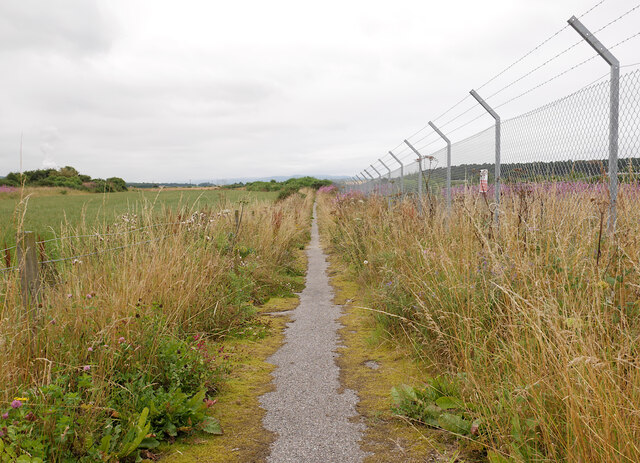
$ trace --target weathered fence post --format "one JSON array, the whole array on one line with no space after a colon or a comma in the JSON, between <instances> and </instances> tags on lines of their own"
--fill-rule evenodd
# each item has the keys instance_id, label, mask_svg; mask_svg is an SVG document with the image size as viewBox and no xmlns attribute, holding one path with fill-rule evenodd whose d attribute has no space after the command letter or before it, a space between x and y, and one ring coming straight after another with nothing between
<instances>
[{"instance_id":1,"label":"weathered fence post","mask_svg":"<svg viewBox=\"0 0 640 463\"><path fill-rule=\"evenodd\" d=\"M378 170L372 165L369 166L378 174L378 186L377 191L378 189L378 194L381 194L381 190L382 176Z\"/></svg>"},{"instance_id":2,"label":"weathered fence post","mask_svg":"<svg viewBox=\"0 0 640 463\"><path fill-rule=\"evenodd\" d=\"M362 181L359 175L357 173L354 178L356 179L355 190L361 192L362 192Z\"/></svg>"},{"instance_id":3,"label":"weathered fence post","mask_svg":"<svg viewBox=\"0 0 640 463\"><path fill-rule=\"evenodd\" d=\"M608 222L608 232L611 233L615 232L617 213L618 171L619 127L619 91L620 69L620 62L574 15L567 21L574 29L610 66L610 106L609 129L609 180L610 210Z\"/></svg>"},{"instance_id":4,"label":"weathered fence post","mask_svg":"<svg viewBox=\"0 0 640 463\"><path fill-rule=\"evenodd\" d=\"M389 153L400 165L400 188L401 196L404 196L404 169L403 171L404 166L402 162L396 157L392 151L389 151Z\"/></svg>"},{"instance_id":5,"label":"weathered fence post","mask_svg":"<svg viewBox=\"0 0 640 463\"><path fill-rule=\"evenodd\" d=\"M388 204L389 210L391 207L391 194L390 192L392 191L391 184L391 176L392 172L390 168L381 160L383 159L379 159L379 161L383 167L387 168L388 174L387 191L386 195L388 199Z\"/></svg>"},{"instance_id":6,"label":"weathered fence post","mask_svg":"<svg viewBox=\"0 0 640 463\"><path fill-rule=\"evenodd\" d=\"M375 195L375 183L374 185L375 180L373 176L365 169L364 168L364 172L371 178L371 181L367 183L371 184L370 185L369 191L374 193Z\"/></svg>"},{"instance_id":7,"label":"weathered fence post","mask_svg":"<svg viewBox=\"0 0 640 463\"><path fill-rule=\"evenodd\" d=\"M497 226L499 221L500 193L501 171L501 117L487 104L485 100L480 97L475 90L471 90L470 93L476 100L495 120L495 169L494 173L495 179L495 199L496 205L494 213L494 220Z\"/></svg>"},{"instance_id":8,"label":"weathered fence post","mask_svg":"<svg viewBox=\"0 0 640 463\"><path fill-rule=\"evenodd\" d=\"M17 258L21 284L21 291L23 306L28 311L30 318L33 311L37 310L37 304L40 292L40 283L35 233L30 231L24 231L19 234L17 238Z\"/></svg>"},{"instance_id":9,"label":"weathered fence post","mask_svg":"<svg viewBox=\"0 0 640 463\"><path fill-rule=\"evenodd\" d=\"M419 151L415 148L413 146L409 141L405 139L404 142L418 157L419 172L418 175L418 208L419 214L422 214L422 202L423 176L423 172L422 161L423 157Z\"/></svg>"},{"instance_id":10,"label":"weathered fence post","mask_svg":"<svg viewBox=\"0 0 640 463\"><path fill-rule=\"evenodd\" d=\"M451 207L451 142L435 125L432 121L429 121L429 124L436 133L446 142L447 146L447 159L446 182L446 200L447 212L450 213Z\"/></svg>"}]
</instances>

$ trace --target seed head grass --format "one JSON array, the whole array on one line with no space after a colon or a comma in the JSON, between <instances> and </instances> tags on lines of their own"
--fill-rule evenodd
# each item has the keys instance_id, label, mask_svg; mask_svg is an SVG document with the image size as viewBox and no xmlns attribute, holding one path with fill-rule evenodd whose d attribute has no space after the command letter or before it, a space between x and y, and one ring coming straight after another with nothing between
<instances>
[{"instance_id":1,"label":"seed head grass","mask_svg":"<svg viewBox=\"0 0 640 463\"><path fill-rule=\"evenodd\" d=\"M395 200L390 208L386 198L324 195L319 202L334 253L341 255L367 292L369 309L390 337L406 341L435 375L447 374L458 385L468 413L482 422L475 438L493 451L518 461L563 461L640 462L640 238L636 188L622 186L619 198L617 232L612 236L607 234L608 195L603 190L558 192L552 186L531 186L512 189L502 196L498 226L492 220L494 206L475 191L456 193L450 216L442 203L423 204L423 216L412 199Z\"/></svg>"}]
</instances>

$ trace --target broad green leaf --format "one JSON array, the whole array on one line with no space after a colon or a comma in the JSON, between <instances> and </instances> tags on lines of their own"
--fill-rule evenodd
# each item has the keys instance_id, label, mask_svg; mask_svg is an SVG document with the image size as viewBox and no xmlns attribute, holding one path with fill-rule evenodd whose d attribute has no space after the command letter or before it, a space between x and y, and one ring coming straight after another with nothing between
<instances>
[{"instance_id":1,"label":"broad green leaf","mask_svg":"<svg viewBox=\"0 0 640 463\"><path fill-rule=\"evenodd\" d=\"M222 435L223 433L220 423L217 419L213 417L207 416L204 420L201 425L202 426L202 430L210 434L218 435Z\"/></svg>"},{"instance_id":2,"label":"broad green leaf","mask_svg":"<svg viewBox=\"0 0 640 463\"><path fill-rule=\"evenodd\" d=\"M445 396L437 399L435 403L441 408L446 410L453 409L458 409L463 408L463 403L458 399L454 397L449 397Z\"/></svg>"},{"instance_id":3,"label":"broad green leaf","mask_svg":"<svg viewBox=\"0 0 640 463\"><path fill-rule=\"evenodd\" d=\"M417 396L415 391L413 387L406 385L402 385L397 387L393 387L391 391L391 396L396 406L402 405L406 400L413 401L417 401Z\"/></svg>"},{"instance_id":4,"label":"broad green leaf","mask_svg":"<svg viewBox=\"0 0 640 463\"><path fill-rule=\"evenodd\" d=\"M441 416L442 412L443 412L442 408L441 408L434 404L430 404L422 409L422 414L423 418L431 418L436 419Z\"/></svg>"},{"instance_id":5,"label":"broad green leaf","mask_svg":"<svg viewBox=\"0 0 640 463\"><path fill-rule=\"evenodd\" d=\"M421 421L423 423L428 426L434 427L435 428L439 428L441 427L439 422L437 418L425 417L423 417Z\"/></svg>"},{"instance_id":6,"label":"broad green leaf","mask_svg":"<svg viewBox=\"0 0 640 463\"><path fill-rule=\"evenodd\" d=\"M160 443L157 439L148 437L143 439L138 447L138 448L142 449L146 449L148 450L153 449L160 445Z\"/></svg>"},{"instance_id":7,"label":"broad green leaf","mask_svg":"<svg viewBox=\"0 0 640 463\"><path fill-rule=\"evenodd\" d=\"M464 419L460 416L447 413L443 413L438 420L439 425L444 429L457 434L466 435L470 433L472 423L469 421Z\"/></svg>"},{"instance_id":8,"label":"broad green leaf","mask_svg":"<svg viewBox=\"0 0 640 463\"><path fill-rule=\"evenodd\" d=\"M167 423L164 427L165 432L170 436L172 437L176 437L178 433L176 426L171 422L167 422Z\"/></svg>"},{"instance_id":9,"label":"broad green leaf","mask_svg":"<svg viewBox=\"0 0 640 463\"><path fill-rule=\"evenodd\" d=\"M190 399L188 401L186 404L187 407L192 410L195 411L203 407L203 402L206 394L205 389L201 390L197 393Z\"/></svg>"},{"instance_id":10,"label":"broad green leaf","mask_svg":"<svg viewBox=\"0 0 640 463\"><path fill-rule=\"evenodd\" d=\"M110 435L105 435L101 440L100 447L99 445L99 450L103 452L103 453L107 453L110 449L110 445L112 436Z\"/></svg>"}]
</instances>

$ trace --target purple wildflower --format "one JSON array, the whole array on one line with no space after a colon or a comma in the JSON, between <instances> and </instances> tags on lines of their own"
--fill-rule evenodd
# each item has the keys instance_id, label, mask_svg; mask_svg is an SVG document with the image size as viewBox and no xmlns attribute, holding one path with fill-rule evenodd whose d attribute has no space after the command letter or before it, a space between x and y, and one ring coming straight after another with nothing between
<instances>
[{"instance_id":1,"label":"purple wildflower","mask_svg":"<svg viewBox=\"0 0 640 463\"><path fill-rule=\"evenodd\" d=\"M16 399L17 400L12 401L11 403L11 407L15 409L17 409L21 407L22 406L22 402L21 401Z\"/></svg>"}]
</instances>

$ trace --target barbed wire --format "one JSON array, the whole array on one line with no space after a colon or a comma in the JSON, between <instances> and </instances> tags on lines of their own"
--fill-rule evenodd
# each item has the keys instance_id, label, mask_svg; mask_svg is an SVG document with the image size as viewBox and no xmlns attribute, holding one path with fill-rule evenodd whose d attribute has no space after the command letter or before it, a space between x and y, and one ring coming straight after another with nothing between
<instances>
[{"instance_id":1,"label":"barbed wire","mask_svg":"<svg viewBox=\"0 0 640 463\"><path fill-rule=\"evenodd\" d=\"M570 26L568 24L547 38L520 58L484 83L477 89L479 90L492 82L532 54L561 33ZM569 47L548 60L528 73L512 82L506 86L489 96L487 99L500 93L558 58L577 46L582 41L578 41ZM471 96L468 94L437 117L433 119L434 122L439 120L444 116L468 99ZM601 31L613 24L640 7L640 3L599 29L596 33ZM474 105L441 125L440 128L444 128L453 122L459 119L478 106ZM602 0L595 4L579 17L584 17L602 4L607 0ZM407 138L409 140L430 126L428 124ZM399 143L394 150L403 144ZM417 143L425 138L423 138L415 142Z\"/></svg>"},{"instance_id":2,"label":"barbed wire","mask_svg":"<svg viewBox=\"0 0 640 463\"><path fill-rule=\"evenodd\" d=\"M595 54L558 73L538 84L518 94L495 106L496 109L504 106L527 95L591 61L599 55ZM515 85L569 52L578 46L584 40L579 40L506 85L492 93L486 99L492 98ZM476 89L481 90L530 56L559 35L571 25L567 24L555 32L508 66L485 82ZM639 2L593 32L596 34L612 26L640 8ZM403 140L392 150L397 157L403 161L415 154L411 151L407 152L408 148ZM432 133L425 135L417 140L413 140L416 136L428 128L429 123L406 138L413 144L417 144L436 134ZM475 104L439 126L441 129L448 126L455 121L465 116L479 106ZM467 94L460 100L432 120L438 121L465 102L471 96ZM482 112L472 119L445 133L450 134L458 131L481 118L486 112ZM582 18L586 16L606 2L606 0L601 0L577 17ZM612 49L640 36L640 31L631 35L610 47ZM439 137L417 149L422 150L431 145L435 144L440 138ZM638 66L640 63L634 63L620 67ZM586 86L591 85L605 76L601 76ZM394 159L386 154L380 159ZM404 146L399 152L394 152Z\"/></svg>"},{"instance_id":3,"label":"barbed wire","mask_svg":"<svg viewBox=\"0 0 640 463\"><path fill-rule=\"evenodd\" d=\"M497 109L506 105L542 87L572 71L592 60L599 56L596 54L592 56L559 73L535 86L507 100L502 103L497 105L494 109Z\"/></svg>"},{"instance_id":4,"label":"barbed wire","mask_svg":"<svg viewBox=\"0 0 640 463\"><path fill-rule=\"evenodd\" d=\"M448 109L441 114L435 118L433 120L434 123L440 119L454 109L461 104L467 99L471 96L468 94Z\"/></svg>"},{"instance_id":5,"label":"barbed wire","mask_svg":"<svg viewBox=\"0 0 640 463\"><path fill-rule=\"evenodd\" d=\"M495 105L495 109L499 108L520 98L534 91L564 75L571 71L572 71L599 56L600 55L596 54L559 73L537 85L519 94L496 106ZM610 47L610 49L613 49L640 35L640 31L636 33L631 35L619 42Z\"/></svg>"},{"instance_id":6,"label":"barbed wire","mask_svg":"<svg viewBox=\"0 0 640 463\"><path fill-rule=\"evenodd\" d=\"M552 40L560 34L570 26L566 24L559 30L554 33L550 36L545 39L540 43L511 64L495 75L483 84L476 89L480 90L501 76L535 52ZM601 0L588 9L586 12L578 16L580 18L586 16L605 2L607 0Z\"/></svg>"},{"instance_id":7,"label":"barbed wire","mask_svg":"<svg viewBox=\"0 0 640 463\"><path fill-rule=\"evenodd\" d=\"M436 140L434 141L442 140L436 132L432 132L428 134L417 140L415 140L414 144L417 144L423 141L428 138L433 137L435 137Z\"/></svg>"},{"instance_id":8,"label":"barbed wire","mask_svg":"<svg viewBox=\"0 0 640 463\"><path fill-rule=\"evenodd\" d=\"M600 1L591 7L584 13L578 16L580 18L581 18L588 15L589 14L598 7L603 4L606 0L602 0Z\"/></svg>"},{"instance_id":9,"label":"barbed wire","mask_svg":"<svg viewBox=\"0 0 640 463\"><path fill-rule=\"evenodd\" d=\"M583 40L579 40L573 44L542 63L528 72L504 86L485 98L487 99L491 98L501 93L549 64L578 46L585 41ZM640 8L640 3L639 3L616 18L595 31L593 34L594 35L606 29L639 8Z\"/></svg>"},{"instance_id":10,"label":"barbed wire","mask_svg":"<svg viewBox=\"0 0 640 463\"><path fill-rule=\"evenodd\" d=\"M610 47L611 49L615 48L640 35L640 31L636 33L630 36L629 36L621 41Z\"/></svg>"},{"instance_id":11,"label":"barbed wire","mask_svg":"<svg viewBox=\"0 0 640 463\"><path fill-rule=\"evenodd\" d=\"M450 133L454 133L459 130L469 125L479 119L483 116L485 115L485 113L481 113L483 114L480 114L473 119L457 127L449 132Z\"/></svg>"},{"instance_id":12,"label":"barbed wire","mask_svg":"<svg viewBox=\"0 0 640 463\"><path fill-rule=\"evenodd\" d=\"M0 252L5 252L16 248L18 246L16 245L0 250Z\"/></svg>"},{"instance_id":13,"label":"barbed wire","mask_svg":"<svg viewBox=\"0 0 640 463\"><path fill-rule=\"evenodd\" d=\"M419 151L423 150L428 147L435 144L436 143L442 140L437 139L435 140L434 140L429 143L418 148L415 148Z\"/></svg>"},{"instance_id":14,"label":"barbed wire","mask_svg":"<svg viewBox=\"0 0 640 463\"><path fill-rule=\"evenodd\" d=\"M515 66L534 53L561 33L570 26L566 25L544 40L538 45L511 64L495 75L483 84L476 89L481 90L489 84L494 81L498 78L503 75Z\"/></svg>"},{"instance_id":15,"label":"barbed wire","mask_svg":"<svg viewBox=\"0 0 640 463\"><path fill-rule=\"evenodd\" d=\"M599 33L613 24L617 22L626 16L639 8L640 8L640 3L639 3L619 16L603 26L595 31L593 34Z\"/></svg>"},{"instance_id":16,"label":"barbed wire","mask_svg":"<svg viewBox=\"0 0 640 463\"><path fill-rule=\"evenodd\" d=\"M475 101L474 104L462 113L448 121L440 126L441 129L447 126L456 120L465 115L471 111L475 109L481 109L477 104Z\"/></svg>"},{"instance_id":17,"label":"barbed wire","mask_svg":"<svg viewBox=\"0 0 640 463\"><path fill-rule=\"evenodd\" d=\"M549 59L520 77L511 82L488 96L485 98L487 99L491 98L501 93L532 74L537 71L541 69L555 60L568 52L579 45L583 41L578 41Z\"/></svg>"}]
</instances>

